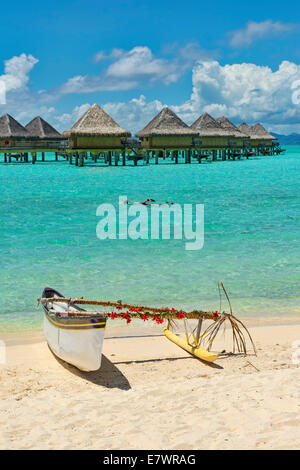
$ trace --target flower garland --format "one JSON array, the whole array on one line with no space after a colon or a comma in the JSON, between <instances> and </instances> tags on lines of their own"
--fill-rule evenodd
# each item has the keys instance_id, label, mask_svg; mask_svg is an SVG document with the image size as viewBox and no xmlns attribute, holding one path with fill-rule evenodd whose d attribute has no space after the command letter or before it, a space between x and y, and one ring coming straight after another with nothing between
<instances>
[{"instance_id":1,"label":"flower garland","mask_svg":"<svg viewBox=\"0 0 300 470\"><path fill-rule=\"evenodd\" d=\"M124 309L120 306L115 308L120 312L114 311L108 314L109 318L113 320L119 318L125 320L128 325L134 317L135 318L145 321L144 322L150 319L158 324L162 324L166 319L171 320L179 319L183 319L188 317L187 313L181 310L177 310L173 308L169 309L166 309L166 311L156 314L152 313L141 308L130 308L124 312L119 311ZM216 320L219 318L219 313L219 311L212 312L213 319Z\"/></svg>"}]
</instances>

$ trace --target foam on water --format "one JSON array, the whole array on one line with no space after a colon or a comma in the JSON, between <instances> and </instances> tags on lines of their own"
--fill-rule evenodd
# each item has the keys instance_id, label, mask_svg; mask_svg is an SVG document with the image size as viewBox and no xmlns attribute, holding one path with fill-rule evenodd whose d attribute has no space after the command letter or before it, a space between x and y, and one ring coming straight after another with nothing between
<instances>
[{"instance_id":1,"label":"foam on water","mask_svg":"<svg viewBox=\"0 0 300 470\"><path fill-rule=\"evenodd\" d=\"M217 282L222 280L228 289L235 312L243 316L289 316L299 314L300 248L299 238L300 216L300 147L289 147L285 155L278 157L262 157L241 161L217 162L209 164L110 167L88 166L80 168L61 162L0 165L1 195L1 266L0 275L1 297L0 328L5 330L34 328L41 325L41 310L36 308L36 298L40 296L44 286L54 287L65 295L118 300L153 305L165 305L185 308L219 309ZM160 202L171 201L178 203L205 203L205 245L201 251L186 251L182 240L112 240L100 241L96 236L96 208L100 203L109 202L117 205L119 195L127 195L129 200L138 201L150 197Z\"/></svg>"}]
</instances>

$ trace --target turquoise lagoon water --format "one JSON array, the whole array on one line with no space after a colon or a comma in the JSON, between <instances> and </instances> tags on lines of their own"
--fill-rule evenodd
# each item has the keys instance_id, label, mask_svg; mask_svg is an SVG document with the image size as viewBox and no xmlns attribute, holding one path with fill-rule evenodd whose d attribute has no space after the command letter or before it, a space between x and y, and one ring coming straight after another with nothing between
<instances>
[{"instance_id":1,"label":"turquoise lagoon water","mask_svg":"<svg viewBox=\"0 0 300 470\"><path fill-rule=\"evenodd\" d=\"M82 168L71 166L66 161L31 164L0 164L1 196L1 263L0 278L1 294L0 327L3 331L40 328L42 315L36 301L44 286L52 286L67 296L84 296L88 298L112 299L158 306L165 305L181 308L219 309L217 282L222 280L229 291L234 312L242 316L291 316L300 314L300 247L299 238L300 216L300 147L289 147L285 155L278 157L260 157L249 160L206 164L112 167L86 166ZM138 201L149 197L161 202L168 200L178 203L203 203L205 207L205 247L198 251L186 251L182 240L112 240L100 241L96 236L96 208L100 203L109 202L117 205L119 195L127 195L129 200Z\"/></svg>"}]
</instances>

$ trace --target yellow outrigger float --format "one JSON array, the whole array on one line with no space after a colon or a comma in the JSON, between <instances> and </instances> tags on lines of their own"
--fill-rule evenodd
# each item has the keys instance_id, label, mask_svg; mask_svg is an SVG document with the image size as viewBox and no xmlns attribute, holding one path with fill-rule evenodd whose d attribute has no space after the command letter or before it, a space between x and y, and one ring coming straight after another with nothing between
<instances>
[{"instance_id":1,"label":"yellow outrigger float","mask_svg":"<svg viewBox=\"0 0 300 470\"><path fill-rule=\"evenodd\" d=\"M199 345L194 344L190 344L188 340L186 340L186 341L175 334L167 328L166 329L165 327L164 332L166 336L169 340L189 353L198 358L204 361L209 362L213 362L218 359L219 355L209 352L207 349L203 349L199 347Z\"/></svg>"}]
</instances>

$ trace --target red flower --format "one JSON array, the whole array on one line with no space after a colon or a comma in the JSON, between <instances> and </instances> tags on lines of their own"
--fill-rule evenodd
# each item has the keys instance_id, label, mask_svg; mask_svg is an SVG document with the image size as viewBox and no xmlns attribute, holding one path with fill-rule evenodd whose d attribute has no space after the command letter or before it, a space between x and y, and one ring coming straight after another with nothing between
<instances>
[{"instance_id":1,"label":"red flower","mask_svg":"<svg viewBox=\"0 0 300 470\"><path fill-rule=\"evenodd\" d=\"M185 314L184 316L184 313L180 312L177 312L176 315L177 318L184 318Z\"/></svg>"},{"instance_id":2,"label":"red flower","mask_svg":"<svg viewBox=\"0 0 300 470\"><path fill-rule=\"evenodd\" d=\"M131 318L129 317L126 318L127 323L128 325L131 321Z\"/></svg>"},{"instance_id":3,"label":"red flower","mask_svg":"<svg viewBox=\"0 0 300 470\"><path fill-rule=\"evenodd\" d=\"M213 312L213 317L216 318L219 316L219 312L217 311L215 312Z\"/></svg>"},{"instance_id":4,"label":"red flower","mask_svg":"<svg viewBox=\"0 0 300 470\"><path fill-rule=\"evenodd\" d=\"M128 312L123 312L122 317L124 318L122 319L127 319L129 316L129 312L127 311Z\"/></svg>"},{"instance_id":5,"label":"red flower","mask_svg":"<svg viewBox=\"0 0 300 470\"><path fill-rule=\"evenodd\" d=\"M145 314L144 313L141 317L141 319L145 321L149 319L149 316Z\"/></svg>"},{"instance_id":6,"label":"red flower","mask_svg":"<svg viewBox=\"0 0 300 470\"><path fill-rule=\"evenodd\" d=\"M118 317L118 314L115 312L111 312L110 317L112 319L114 319Z\"/></svg>"},{"instance_id":7,"label":"red flower","mask_svg":"<svg viewBox=\"0 0 300 470\"><path fill-rule=\"evenodd\" d=\"M164 322L164 319L157 316L157 317L154 318L157 324L160 324Z\"/></svg>"},{"instance_id":8,"label":"red flower","mask_svg":"<svg viewBox=\"0 0 300 470\"><path fill-rule=\"evenodd\" d=\"M122 310L122 308L123 307L119 306L115 308L118 310Z\"/></svg>"}]
</instances>

